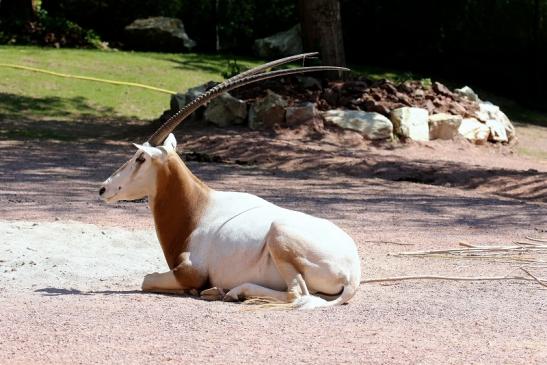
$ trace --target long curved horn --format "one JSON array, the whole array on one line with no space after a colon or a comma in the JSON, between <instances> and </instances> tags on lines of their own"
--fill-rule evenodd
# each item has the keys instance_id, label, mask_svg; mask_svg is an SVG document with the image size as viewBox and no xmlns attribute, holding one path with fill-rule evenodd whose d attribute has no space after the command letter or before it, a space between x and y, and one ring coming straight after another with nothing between
<instances>
[{"instance_id":1,"label":"long curved horn","mask_svg":"<svg viewBox=\"0 0 547 365\"><path fill-rule=\"evenodd\" d=\"M267 63L253 68L232 77L225 81L226 82L234 81L237 79L248 76L256 74L261 73L267 70L281 65L293 62L297 60L303 60L303 61L307 58L312 58L318 55L318 52L311 52L309 53L299 54L276 60Z\"/></svg>"},{"instance_id":2,"label":"long curved horn","mask_svg":"<svg viewBox=\"0 0 547 365\"><path fill-rule=\"evenodd\" d=\"M291 61L286 61L277 63L283 60L277 60L246 72L247 76L237 75L214 87L201 95L192 101L168 120L147 140L153 146L160 145L171 132L183 121L196 110L201 106L223 93L245 85L273 78L302 73L322 71L350 71L346 68L331 66L320 66L302 67L290 69L273 71L261 73L264 70L273 66L266 66L272 64L277 65L289 62ZM300 56L292 56L299 60Z\"/></svg>"}]
</instances>

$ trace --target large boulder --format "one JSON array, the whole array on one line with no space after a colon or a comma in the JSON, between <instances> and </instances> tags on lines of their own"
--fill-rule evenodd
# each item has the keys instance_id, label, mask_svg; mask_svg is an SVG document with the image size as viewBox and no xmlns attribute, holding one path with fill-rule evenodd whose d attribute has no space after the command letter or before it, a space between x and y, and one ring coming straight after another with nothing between
<instances>
[{"instance_id":1,"label":"large boulder","mask_svg":"<svg viewBox=\"0 0 547 365\"><path fill-rule=\"evenodd\" d=\"M476 117L483 122L486 123L491 120L497 121L503 125L505 129L505 133L508 141L512 140L516 137L516 133L515 128L508 117L500 110L499 106L495 105L490 102L480 102L479 105L479 111L476 112Z\"/></svg>"},{"instance_id":2,"label":"large boulder","mask_svg":"<svg viewBox=\"0 0 547 365\"><path fill-rule=\"evenodd\" d=\"M393 139L393 125L389 119L381 114L374 112L368 112L353 110L330 110L323 113L323 116L326 121L333 123L345 129L349 129L357 131L363 134L367 139L374 140Z\"/></svg>"},{"instance_id":3,"label":"large boulder","mask_svg":"<svg viewBox=\"0 0 547 365\"><path fill-rule=\"evenodd\" d=\"M417 141L429 141L429 113L426 109L411 107L404 107L393 110L390 115L393 125L395 129L395 133L404 139L409 139Z\"/></svg>"},{"instance_id":4,"label":"large boulder","mask_svg":"<svg viewBox=\"0 0 547 365\"><path fill-rule=\"evenodd\" d=\"M448 140L452 139L458 135L458 128L459 128L463 118L462 116L449 114L445 113L440 113L429 116L429 136L430 140L439 139Z\"/></svg>"},{"instance_id":5,"label":"large boulder","mask_svg":"<svg viewBox=\"0 0 547 365\"><path fill-rule=\"evenodd\" d=\"M316 107L315 103L308 102L303 104L289 107L286 108L286 113L285 117L287 126L292 127L305 123L319 116L319 113Z\"/></svg>"},{"instance_id":6,"label":"large boulder","mask_svg":"<svg viewBox=\"0 0 547 365\"><path fill-rule=\"evenodd\" d=\"M474 118L466 118L462 120L462 121L458 130L459 134L468 140L476 144L483 144L487 141L490 134L490 128L476 119Z\"/></svg>"},{"instance_id":7,"label":"large boulder","mask_svg":"<svg viewBox=\"0 0 547 365\"><path fill-rule=\"evenodd\" d=\"M228 93L224 93L210 102L205 110L204 115L205 120L220 127L226 127L230 125L242 124L245 122L247 115L247 106L245 102L232 96Z\"/></svg>"},{"instance_id":8,"label":"large boulder","mask_svg":"<svg viewBox=\"0 0 547 365\"><path fill-rule=\"evenodd\" d=\"M134 49L143 50L168 51L177 52L185 50L190 50L197 45L186 33L182 21L176 18L160 17L149 17L151 18L138 19L125 27L126 43Z\"/></svg>"},{"instance_id":9,"label":"large boulder","mask_svg":"<svg viewBox=\"0 0 547 365\"><path fill-rule=\"evenodd\" d=\"M276 125L280 125L284 124L285 118L285 108L287 105L287 101L283 99L284 98L268 89L266 97L257 99L251 107L249 111L249 127L253 129L271 128Z\"/></svg>"},{"instance_id":10,"label":"large boulder","mask_svg":"<svg viewBox=\"0 0 547 365\"><path fill-rule=\"evenodd\" d=\"M254 50L257 56L263 58L270 58L283 57L301 53L303 52L303 48L300 25L297 25L286 31L281 32L265 38L255 40L254 46Z\"/></svg>"}]
</instances>

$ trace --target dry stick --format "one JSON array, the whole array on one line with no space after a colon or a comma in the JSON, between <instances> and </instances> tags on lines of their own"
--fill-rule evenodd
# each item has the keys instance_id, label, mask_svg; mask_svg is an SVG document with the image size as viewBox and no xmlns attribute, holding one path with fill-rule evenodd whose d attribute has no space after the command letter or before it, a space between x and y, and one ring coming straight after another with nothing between
<instances>
[{"instance_id":1,"label":"dry stick","mask_svg":"<svg viewBox=\"0 0 547 365\"><path fill-rule=\"evenodd\" d=\"M461 281L489 281L512 280L516 280L535 281L539 282L542 286L546 286L542 281L542 279L538 279L527 272L532 278L517 276L491 277L461 277L439 276L411 276L393 277L381 278L369 279L361 281L362 284L385 282L403 281L410 280L438 280Z\"/></svg>"},{"instance_id":2,"label":"dry stick","mask_svg":"<svg viewBox=\"0 0 547 365\"><path fill-rule=\"evenodd\" d=\"M533 242L516 241L512 243L514 243L520 245L533 246L531 247L538 246L542 246L537 243Z\"/></svg>"},{"instance_id":3,"label":"dry stick","mask_svg":"<svg viewBox=\"0 0 547 365\"><path fill-rule=\"evenodd\" d=\"M529 237L531 236L526 236L525 238L532 241L542 242L547 243L547 239L539 238Z\"/></svg>"},{"instance_id":4,"label":"dry stick","mask_svg":"<svg viewBox=\"0 0 547 365\"><path fill-rule=\"evenodd\" d=\"M541 280L539 279L528 271L528 270L522 267L519 268L532 278L538 283L542 286L547 288L547 284L546 284Z\"/></svg>"},{"instance_id":5,"label":"dry stick","mask_svg":"<svg viewBox=\"0 0 547 365\"><path fill-rule=\"evenodd\" d=\"M375 243L392 244L406 246L412 246L415 244L408 243L404 243L392 241L373 240L372 240L364 241L364 242L371 243Z\"/></svg>"},{"instance_id":6,"label":"dry stick","mask_svg":"<svg viewBox=\"0 0 547 365\"><path fill-rule=\"evenodd\" d=\"M478 253L485 252L485 253L498 251L499 252L503 252L518 251L522 252L547 250L547 246L535 246L530 248L526 248L521 246L479 246L463 249L434 250L424 251L404 252L388 255L395 256L418 256L440 254L457 254L474 253Z\"/></svg>"}]
</instances>

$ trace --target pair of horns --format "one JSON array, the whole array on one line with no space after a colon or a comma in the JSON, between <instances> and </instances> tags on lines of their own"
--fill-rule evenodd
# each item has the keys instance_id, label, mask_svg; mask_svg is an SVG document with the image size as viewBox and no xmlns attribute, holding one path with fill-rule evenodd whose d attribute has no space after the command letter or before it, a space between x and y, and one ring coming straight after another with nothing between
<instances>
[{"instance_id":1,"label":"pair of horns","mask_svg":"<svg viewBox=\"0 0 547 365\"><path fill-rule=\"evenodd\" d=\"M299 60L301 60L318 55L317 51L292 56L270 62L241 73L227 80L204 93L189 103L168 120L148 139L148 143L153 146L161 145L170 133L183 121L201 106L225 92L232 90L239 87L264 80L296 74L303 73L321 71L350 71L346 68L331 66L320 66L302 67L265 72L269 69L285 64Z\"/></svg>"}]
</instances>

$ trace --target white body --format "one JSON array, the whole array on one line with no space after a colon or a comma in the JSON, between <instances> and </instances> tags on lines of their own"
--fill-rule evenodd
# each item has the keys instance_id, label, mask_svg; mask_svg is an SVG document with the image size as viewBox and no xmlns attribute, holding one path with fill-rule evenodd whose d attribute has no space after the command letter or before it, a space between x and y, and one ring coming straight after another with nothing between
<instances>
[{"instance_id":1,"label":"white body","mask_svg":"<svg viewBox=\"0 0 547 365\"><path fill-rule=\"evenodd\" d=\"M207 272L212 285L221 288L233 288L244 283L253 283L283 292L288 288L265 248L267 235L273 222L277 223L306 239L309 244L307 248L308 260L317 266L302 274L311 293L319 292L331 295L339 294L343 288L341 283L328 281L332 274L343 274L348 281L360 282L360 265L355 243L346 233L328 220L317 218L303 213L282 208L251 194L213 191L209 205L206 209L200 224L191 236L190 249L193 265Z\"/></svg>"}]
</instances>

